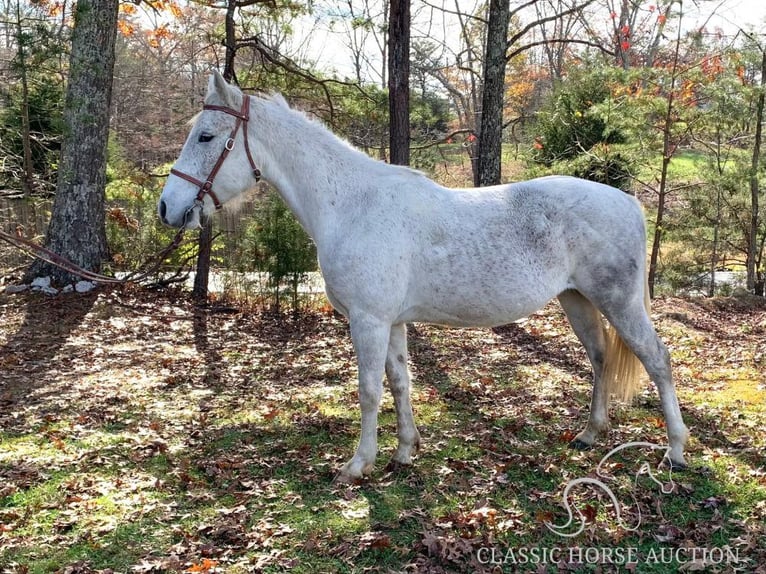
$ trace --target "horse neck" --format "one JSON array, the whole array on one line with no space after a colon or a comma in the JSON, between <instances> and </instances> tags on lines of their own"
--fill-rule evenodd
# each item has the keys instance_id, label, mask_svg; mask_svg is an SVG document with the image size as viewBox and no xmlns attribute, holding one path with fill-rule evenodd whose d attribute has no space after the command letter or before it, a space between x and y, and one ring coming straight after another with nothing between
<instances>
[{"instance_id":1,"label":"horse neck","mask_svg":"<svg viewBox=\"0 0 766 574\"><path fill-rule=\"evenodd\" d=\"M343 201L355 188L347 174L354 172L348 161L364 162L366 156L350 148L320 125L287 108L284 104L269 100L259 100L250 106L254 122L251 131L251 139L255 145L257 161L265 179L275 187L300 223L318 245L322 238L338 230L336 224Z\"/></svg>"}]
</instances>

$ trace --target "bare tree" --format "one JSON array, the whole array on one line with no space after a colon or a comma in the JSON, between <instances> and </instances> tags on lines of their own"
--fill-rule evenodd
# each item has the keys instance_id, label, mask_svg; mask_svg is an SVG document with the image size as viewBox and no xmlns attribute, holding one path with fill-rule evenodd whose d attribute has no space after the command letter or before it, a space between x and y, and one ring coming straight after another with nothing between
<instances>
[{"instance_id":1,"label":"bare tree","mask_svg":"<svg viewBox=\"0 0 766 574\"><path fill-rule=\"evenodd\" d=\"M332 16L332 27L343 26L345 41L351 60L354 73L353 79L360 85L370 82L383 88L387 87L388 69L388 19L391 10L389 0L379 2L368 0L346 0L341 3L329 2L325 10Z\"/></svg>"}]
</instances>

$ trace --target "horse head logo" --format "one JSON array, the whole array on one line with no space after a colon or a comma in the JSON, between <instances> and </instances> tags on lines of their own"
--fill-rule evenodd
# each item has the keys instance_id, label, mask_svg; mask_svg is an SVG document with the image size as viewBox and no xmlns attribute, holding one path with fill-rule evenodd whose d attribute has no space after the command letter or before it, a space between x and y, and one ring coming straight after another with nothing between
<instances>
[{"instance_id":1,"label":"horse head logo","mask_svg":"<svg viewBox=\"0 0 766 574\"><path fill-rule=\"evenodd\" d=\"M588 519L579 508L575 507L573 513L573 507L570 501L570 497L572 490L582 485L593 487L605 493L615 510L616 518L620 526L627 531L638 531L642 519L640 506L634 495L632 495L638 514L637 520L635 525L628 524L623 520L621 503L613 491L602 479L609 479L604 473L603 467L612 456L621 451L631 448L648 448L652 450L665 450L663 461L669 460L670 447L647 442L630 442L621 445L608 452L601 460L596 468L596 474L598 478L585 477L572 479L567 483L562 496L564 506L568 514L568 519L563 525L556 525L548 521L543 521L547 528L558 535L567 538L574 538L584 531ZM668 465L670 474L667 483L664 483L657 478L649 462L644 461L634 475L636 484L640 475L645 474L658 486L663 494L670 494L673 490L675 485L672 479L672 465ZM570 531L572 525L575 521L575 512L579 519L579 526L575 532Z\"/></svg>"}]
</instances>

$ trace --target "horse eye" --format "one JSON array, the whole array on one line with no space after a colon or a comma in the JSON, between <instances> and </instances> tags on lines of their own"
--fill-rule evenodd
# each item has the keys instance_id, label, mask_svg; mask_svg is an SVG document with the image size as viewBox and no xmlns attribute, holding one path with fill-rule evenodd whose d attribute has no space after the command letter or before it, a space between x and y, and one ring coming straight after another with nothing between
<instances>
[{"instance_id":1,"label":"horse eye","mask_svg":"<svg viewBox=\"0 0 766 574\"><path fill-rule=\"evenodd\" d=\"M198 139L199 144L200 143L206 143L211 141L216 136L206 133L201 133Z\"/></svg>"}]
</instances>

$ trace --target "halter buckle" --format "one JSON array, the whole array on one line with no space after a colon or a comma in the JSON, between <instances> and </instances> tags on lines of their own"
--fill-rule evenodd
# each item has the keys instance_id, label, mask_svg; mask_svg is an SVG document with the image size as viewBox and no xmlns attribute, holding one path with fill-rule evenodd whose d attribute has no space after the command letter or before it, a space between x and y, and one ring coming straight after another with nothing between
<instances>
[{"instance_id":1,"label":"halter buckle","mask_svg":"<svg viewBox=\"0 0 766 574\"><path fill-rule=\"evenodd\" d=\"M227 151L231 151L234 147L235 143L234 139L230 137L226 142L225 144L225 148Z\"/></svg>"}]
</instances>

